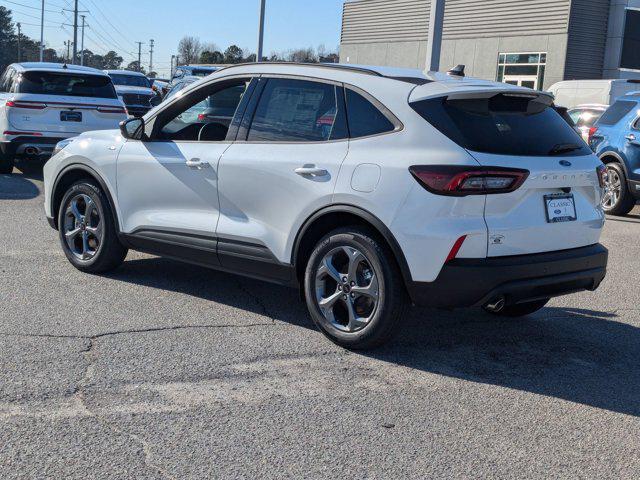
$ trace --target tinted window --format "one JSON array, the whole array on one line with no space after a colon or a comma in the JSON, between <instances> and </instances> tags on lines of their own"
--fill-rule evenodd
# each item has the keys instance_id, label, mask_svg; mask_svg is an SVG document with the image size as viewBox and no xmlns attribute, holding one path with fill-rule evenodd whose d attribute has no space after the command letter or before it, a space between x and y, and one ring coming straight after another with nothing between
<instances>
[{"instance_id":1,"label":"tinted window","mask_svg":"<svg viewBox=\"0 0 640 480\"><path fill-rule=\"evenodd\" d=\"M88 75L69 73L60 73L29 71L22 74L17 87L17 92L22 93L84 97L107 98L117 98L115 90L109 76Z\"/></svg>"},{"instance_id":2,"label":"tinted window","mask_svg":"<svg viewBox=\"0 0 640 480\"><path fill-rule=\"evenodd\" d=\"M249 81L224 87L216 86L202 88L175 102L164 114L158 125L160 126L159 137L164 140L201 141L220 141L225 140L231 121L247 87Z\"/></svg>"},{"instance_id":3,"label":"tinted window","mask_svg":"<svg viewBox=\"0 0 640 480\"><path fill-rule=\"evenodd\" d=\"M393 131L396 126L374 105L361 95L350 89L346 89L347 111L351 139Z\"/></svg>"},{"instance_id":4,"label":"tinted window","mask_svg":"<svg viewBox=\"0 0 640 480\"><path fill-rule=\"evenodd\" d=\"M129 86L150 88L150 82L146 77L142 76L133 75L117 74L110 74L110 76L114 85L125 86Z\"/></svg>"},{"instance_id":5,"label":"tinted window","mask_svg":"<svg viewBox=\"0 0 640 480\"><path fill-rule=\"evenodd\" d=\"M628 101L618 100L606 110L604 114L600 118L597 123L600 125L614 125L617 123L629 113L636 106L636 102Z\"/></svg>"},{"instance_id":6,"label":"tinted window","mask_svg":"<svg viewBox=\"0 0 640 480\"><path fill-rule=\"evenodd\" d=\"M545 156L549 155L558 148L565 147L562 151L562 155L584 155L592 153L572 127L551 107L527 97L511 97L500 94L489 98L450 100L442 97L413 103L412 107L424 118L440 131L461 146L472 151L506 155Z\"/></svg>"},{"instance_id":7,"label":"tinted window","mask_svg":"<svg viewBox=\"0 0 640 480\"><path fill-rule=\"evenodd\" d=\"M341 93L342 89L333 85L308 81L283 79L270 79L266 84L255 113L248 135L248 141L287 141L292 142L323 141L347 138L346 123Z\"/></svg>"},{"instance_id":8,"label":"tinted window","mask_svg":"<svg viewBox=\"0 0 640 480\"><path fill-rule=\"evenodd\" d=\"M572 110L569 114L577 127L590 127L596 122L603 112L599 110L586 109L584 110Z\"/></svg>"}]
</instances>

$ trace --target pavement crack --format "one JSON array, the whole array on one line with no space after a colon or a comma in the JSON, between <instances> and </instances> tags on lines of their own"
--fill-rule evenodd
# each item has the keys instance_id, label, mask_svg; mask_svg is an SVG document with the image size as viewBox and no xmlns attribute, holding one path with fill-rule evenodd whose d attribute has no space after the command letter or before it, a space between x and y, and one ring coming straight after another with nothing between
<instances>
[{"instance_id":1,"label":"pavement crack","mask_svg":"<svg viewBox=\"0 0 640 480\"><path fill-rule=\"evenodd\" d=\"M85 371L74 391L74 396L80 406L87 416L91 417L111 431L119 435L123 435L128 437L135 442L140 445L144 464L150 469L168 479L175 479L175 477L158 465L153 462L153 456L150 444L145 440L136 434L123 430L116 425L101 417L91 409L86 400L86 394L87 390L91 385L98 353L95 347L99 336L94 336L87 339L87 347L79 352L85 356L87 364Z\"/></svg>"},{"instance_id":2,"label":"pavement crack","mask_svg":"<svg viewBox=\"0 0 640 480\"><path fill-rule=\"evenodd\" d=\"M197 329L239 328L251 328L265 326L271 326L275 324L273 320L270 316L271 322L258 322L247 324L231 324L209 325L184 325L161 327L152 327L140 329L128 329L118 330L91 335L64 335L48 334L0 332L0 337L13 337L36 338L68 339L85 340L97 339L112 336L131 334L148 333Z\"/></svg>"},{"instance_id":3,"label":"pavement crack","mask_svg":"<svg viewBox=\"0 0 640 480\"><path fill-rule=\"evenodd\" d=\"M254 302L260 309L262 311L263 315L270 319L272 324L275 324L275 319L273 315L269 311L267 307L260 297L256 295L242 283L238 281L238 288L244 293L251 298Z\"/></svg>"}]
</instances>

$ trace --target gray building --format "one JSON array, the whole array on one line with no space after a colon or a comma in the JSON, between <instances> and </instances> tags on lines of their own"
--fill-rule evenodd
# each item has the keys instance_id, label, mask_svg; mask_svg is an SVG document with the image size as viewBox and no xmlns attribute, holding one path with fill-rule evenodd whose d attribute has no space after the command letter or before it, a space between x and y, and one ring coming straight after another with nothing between
<instances>
[{"instance_id":1,"label":"gray building","mask_svg":"<svg viewBox=\"0 0 640 480\"><path fill-rule=\"evenodd\" d=\"M465 64L467 75L536 88L546 88L559 80L614 78L640 78L640 0L446 0L444 15L440 69L445 70L458 64ZM425 68L431 1L427 0L352 0L344 3L340 55L341 63L371 64L420 68Z\"/></svg>"}]
</instances>

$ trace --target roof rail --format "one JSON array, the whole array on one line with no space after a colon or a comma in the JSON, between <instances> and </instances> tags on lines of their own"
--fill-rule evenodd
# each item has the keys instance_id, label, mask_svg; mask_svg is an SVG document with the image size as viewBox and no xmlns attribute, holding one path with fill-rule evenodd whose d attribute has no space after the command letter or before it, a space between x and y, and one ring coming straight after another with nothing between
<instances>
[{"instance_id":1,"label":"roof rail","mask_svg":"<svg viewBox=\"0 0 640 480\"><path fill-rule=\"evenodd\" d=\"M357 72L374 76L384 77L381 73L374 70L362 67L348 65L336 63L313 63L291 62L276 61L274 62L269 61L265 62L249 62L229 65L222 68L219 71L225 70L236 67L258 65L278 65L312 67L317 67L338 69Z\"/></svg>"}]
</instances>

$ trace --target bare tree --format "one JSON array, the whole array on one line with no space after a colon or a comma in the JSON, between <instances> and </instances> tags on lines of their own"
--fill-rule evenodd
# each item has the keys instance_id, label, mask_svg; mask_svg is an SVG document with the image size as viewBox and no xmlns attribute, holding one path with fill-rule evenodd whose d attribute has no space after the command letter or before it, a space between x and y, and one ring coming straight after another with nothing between
<instances>
[{"instance_id":1,"label":"bare tree","mask_svg":"<svg viewBox=\"0 0 640 480\"><path fill-rule=\"evenodd\" d=\"M298 49L289 51L286 56L287 61L301 63L313 63L318 62L316 54L313 48L308 48L304 49Z\"/></svg>"},{"instance_id":2,"label":"bare tree","mask_svg":"<svg viewBox=\"0 0 640 480\"><path fill-rule=\"evenodd\" d=\"M183 64L188 64L197 63L199 59L202 52L202 45L199 38L191 36L184 36L180 41L178 47L178 52L180 59Z\"/></svg>"}]
</instances>

